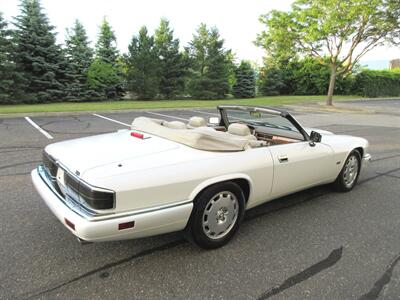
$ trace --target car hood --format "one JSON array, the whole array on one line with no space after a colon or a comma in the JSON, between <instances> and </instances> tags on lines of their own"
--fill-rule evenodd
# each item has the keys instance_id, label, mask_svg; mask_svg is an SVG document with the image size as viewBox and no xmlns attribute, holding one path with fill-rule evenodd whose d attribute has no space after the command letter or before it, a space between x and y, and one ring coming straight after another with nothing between
<instances>
[{"instance_id":1,"label":"car hood","mask_svg":"<svg viewBox=\"0 0 400 300\"><path fill-rule=\"evenodd\" d=\"M142 158L147 157L176 149L181 146L177 143L144 133L144 139L131 136L131 130L122 130L117 132L75 139L56 143L49 145L45 148L46 152L70 171L81 176L86 172L92 169L106 165L113 164L118 165L127 160Z\"/></svg>"}]
</instances>

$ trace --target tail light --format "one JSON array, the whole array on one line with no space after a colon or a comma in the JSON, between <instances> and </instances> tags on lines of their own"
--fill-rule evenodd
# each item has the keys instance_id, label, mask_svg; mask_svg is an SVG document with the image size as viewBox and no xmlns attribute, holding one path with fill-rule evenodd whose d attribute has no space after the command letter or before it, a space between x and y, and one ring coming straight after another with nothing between
<instances>
[{"instance_id":1,"label":"tail light","mask_svg":"<svg viewBox=\"0 0 400 300\"><path fill-rule=\"evenodd\" d=\"M115 199L115 192L93 187L89 185L68 173L66 173L64 179L65 177L65 183L67 187L67 193L73 198L84 202L90 207L94 209L110 209L114 207Z\"/></svg>"},{"instance_id":2,"label":"tail light","mask_svg":"<svg viewBox=\"0 0 400 300\"><path fill-rule=\"evenodd\" d=\"M54 160L47 152L43 151L42 156L43 164L46 169L47 169L48 174L55 178L57 174L57 171L58 167Z\"/></svg>"}]
</instances>

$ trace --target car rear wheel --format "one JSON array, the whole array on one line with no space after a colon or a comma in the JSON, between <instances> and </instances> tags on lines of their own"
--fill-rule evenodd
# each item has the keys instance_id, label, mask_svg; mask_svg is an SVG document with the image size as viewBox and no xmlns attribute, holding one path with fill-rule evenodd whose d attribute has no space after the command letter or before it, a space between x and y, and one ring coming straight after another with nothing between
<instances>
[{"instance_id":1,"label":"car rear wheel","mask_svg":"<svg viewBox=\"0 0 400 300\"><path fill-rule=\"evenodd\" d=\"M340 192L348 192L354 187L357 182L359 176L361 165L361 158L360 154L357 150L353 150L349 155L346 160L340 173L337 178L333 184L334 189Z\"/></svg>"},{"instance_id":2,"label":"car rear wheel","mask_svg":"<svg viewBox=\"0 0 400 300\"><path fill-rule=\"evenodd\" d=\"M243 218L244 212L245 201L243 193L241 189L236 183L230 182L218 183L207 188L196 198L193 211L189 222L188 229L191 240L201 247L207 249L217 248L226 244L233 236L238 229Z\"/></svg>"}]
</instances>

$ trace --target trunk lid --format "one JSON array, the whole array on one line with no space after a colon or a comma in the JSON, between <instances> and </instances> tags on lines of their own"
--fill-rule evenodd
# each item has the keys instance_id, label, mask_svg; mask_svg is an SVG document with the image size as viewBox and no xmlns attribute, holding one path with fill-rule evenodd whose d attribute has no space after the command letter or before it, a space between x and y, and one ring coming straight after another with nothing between
<instances>
[{"instance_id":1,"label":"trunk lid","mask_svg":"<svg viewBox=\"0 0 400 300\"><path fill-rule=\"evenodd\" d=\"M58 160L72 172L79 175L91 169L105 165L121 162L135 158L146 157L179 148L179 144L149 134L143 133L144 137L143 139L131 136L131 130L125 130L117 132L81 138L55 143L47 146L45 151L55 159Z\"/></svg>"}]
</instances>

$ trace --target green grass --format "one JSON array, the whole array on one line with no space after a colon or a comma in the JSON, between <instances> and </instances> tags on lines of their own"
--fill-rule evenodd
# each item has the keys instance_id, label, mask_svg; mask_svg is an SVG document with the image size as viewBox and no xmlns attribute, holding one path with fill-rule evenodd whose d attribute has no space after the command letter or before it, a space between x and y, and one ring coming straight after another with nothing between
<instances>
[{"instance_id":1,"label":"green grass","mask_svg":"<svg viewBox=\"0 0 400 300\"><path fill-rule=\"evenodd\" d=\"M275 106L273 105L291 104L314 101L324 101L327 97L325 96L282 96L260 97L249 99L235 99L213 100L164 100L140 101L134 100L112 101L79 103L67 102L40 104L27 104L5 105L0 105L0 114L23 113L59 112L93 111L116 110L145 109L170 108L179 108L212 107L223 104L254 105ZM333 101L360 98L359 96L335 96Z\"/></svg>"}]
</instances>

